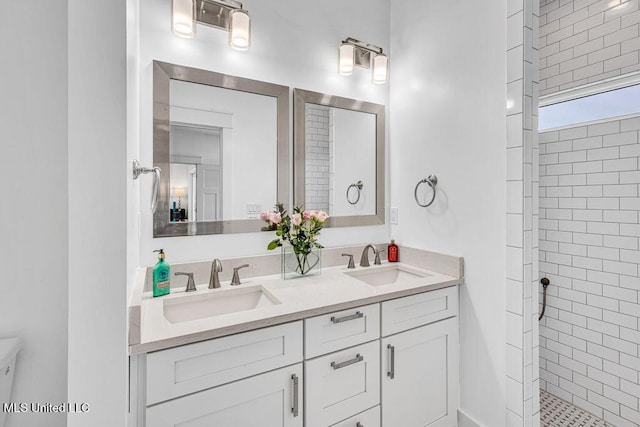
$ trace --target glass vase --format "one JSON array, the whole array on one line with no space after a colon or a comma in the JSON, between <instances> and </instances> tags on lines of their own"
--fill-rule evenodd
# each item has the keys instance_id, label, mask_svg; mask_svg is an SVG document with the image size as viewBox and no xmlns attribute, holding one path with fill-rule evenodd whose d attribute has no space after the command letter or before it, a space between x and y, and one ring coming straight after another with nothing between
<instances>
[{"instance_id":1,"label":"glass vase","mask_svg":"<svg viewBox=\"0 0 640 427\"><path fill-rule=\"evenodd\" d=\"M287 246L282 247L281 265L282 279L288 279L318 275L321 273L321 250L317 248L313 248L308 254L300 253L296 253L293 247Z\"/></svg>"}]
</instances>

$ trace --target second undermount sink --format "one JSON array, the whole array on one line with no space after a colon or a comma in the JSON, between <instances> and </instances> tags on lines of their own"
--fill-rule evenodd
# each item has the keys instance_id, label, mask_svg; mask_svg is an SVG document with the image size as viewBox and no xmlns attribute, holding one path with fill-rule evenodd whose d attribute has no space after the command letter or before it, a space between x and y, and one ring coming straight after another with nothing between
<instances>
[{"instance_id":1,"label":"second undermount sink","mask_svg":"<svg viewBox=\"0 0 640 427\"><path fill-rule=\"evenodd\" d=\"M206 293L181 296L163 301L163 315L170 323L179 323L222 315L276 305L281 303L262 286L244 287L244 288L216 290Z\"/></svg>"},{"instance_id":2,"label":"second undermount sink","mask_svg":"<svg viewBox=\"0 0 640 427\"><path fill-rule=\"evenodd\" d=\"M390 266L368 270L362 270L351 272L345 272L345 274L370 285L375 286L385 285L410 282L430 276L430 274L399 265Z\"/></svg>"}]
</instances>

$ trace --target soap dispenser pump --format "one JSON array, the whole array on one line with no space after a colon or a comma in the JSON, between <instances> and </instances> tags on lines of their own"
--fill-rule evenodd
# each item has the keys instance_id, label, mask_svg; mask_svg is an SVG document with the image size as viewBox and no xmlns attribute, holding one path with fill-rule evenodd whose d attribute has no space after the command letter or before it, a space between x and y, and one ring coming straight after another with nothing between
<instances>
[{"instance_id":1,"label":"soap dispenser pump","mask_svg":"<svg viewBox=\"0 0 640 427\"><path fill-rule=\"evenodd\" d=\"M158 253L158 261L153 269L153 297L156 297L166 295L170 293L170 266L165 260L165 254L163 249L153 251Z\"/></svg>"}]
</instances>

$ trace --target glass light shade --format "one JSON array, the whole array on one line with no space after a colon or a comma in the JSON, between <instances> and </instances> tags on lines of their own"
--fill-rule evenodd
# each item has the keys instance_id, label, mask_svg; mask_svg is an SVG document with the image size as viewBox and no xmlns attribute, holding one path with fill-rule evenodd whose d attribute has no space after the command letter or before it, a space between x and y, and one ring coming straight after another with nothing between
<instances>
[{"instance_id":1,"label":"glass light shade","mask_svg":"<svg viewBox=\"0 0 640 427\"><path fill-rule=\"evenodd\" d=\"M378 84L382 84L387 82L388 76L388 57L384 54L378 54L374 57L373 61L372 82Z\"/></svg>"},{"instance_id":2,"label":"glass light shade","mask_svg":"<svg viewBox=\"0 0 640 427\"><path fill-rule=\"evenodd\" d=\"M243 10L233 10L230 15L230 23L229 46L237 50L244 51L249 49L250 45L251 32L250 23L250 18L247 12Z\"/></svg>"},{"instance_id":3,"label":"glass light shade","mask_svg":"<svg viewBox=\"0 0 640 427\"><path fill-rule=\"evenodd\" d=\"M344 43L339 46L339 60L338 73L341 75L348 76L353 74L354 70L355 59L355 55L354 46L348 43Z\"/></svg>"},{"instance_id":4,"label":"glass light shade","mask_svg":"<svg viewBox=\"0 0 640 427\"><path fill-rule=\"evenodd\" d=\"M193 38L196 34L195 9L195 0L172 0L172 32L176 35L185 38Z\"/></svg>"}]
</instances>

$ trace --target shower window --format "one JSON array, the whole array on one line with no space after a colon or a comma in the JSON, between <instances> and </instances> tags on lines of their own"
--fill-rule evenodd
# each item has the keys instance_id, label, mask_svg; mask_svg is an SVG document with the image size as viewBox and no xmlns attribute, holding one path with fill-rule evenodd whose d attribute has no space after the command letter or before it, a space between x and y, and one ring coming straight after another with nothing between
<instances>
[{"instance_id":1,"label":"shower window","mask_svg":"<svg viewBox=\"0 0 640 427\"><path fill-rule=\"evenodd\" d=\"M556 128L569 126L631 115L640 114L640 84L639 84L579 98L544 106L539 108L539 130L543 131Z\"/></svg>"}]
</instances>

